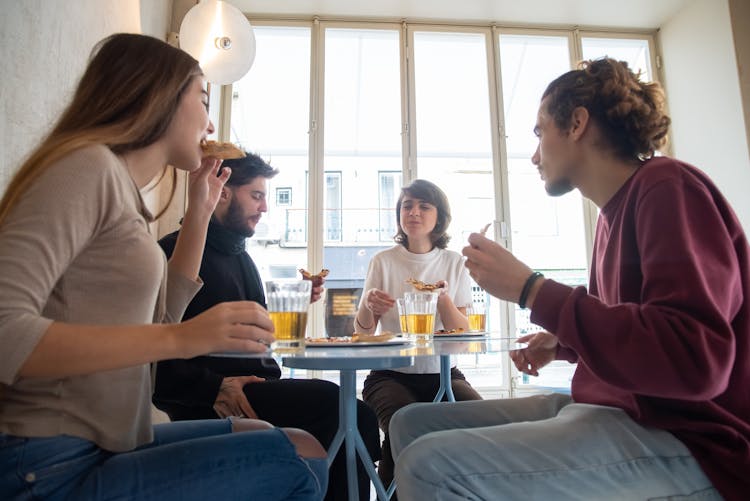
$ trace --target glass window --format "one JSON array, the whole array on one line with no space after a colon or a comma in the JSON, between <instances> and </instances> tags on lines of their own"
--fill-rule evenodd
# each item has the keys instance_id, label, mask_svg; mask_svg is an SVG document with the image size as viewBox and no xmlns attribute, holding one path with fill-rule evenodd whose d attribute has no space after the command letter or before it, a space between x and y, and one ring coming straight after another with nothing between
<instances>
[{"instance_id":1,"label":"glass window","mask_svg":"<svg viewBox=\"0 0 750 501\"><path fill-rule=\"evenodd\" d=\"M276 188L276 206L286 206L291 205L292 195L291 188Z\"/></svg>"},{"instance_id":2,"label":"glass window","mask_svg":"<svg viewBox=\"0 0 750 501\"><path fill-rule=\"evenodd\" d=\"M378 208L380 217L380 232L379 241L386 242L392 243L397 231L397 224L395 208L400 192L400 188L402 185L402 172L379 172L379 204Z\"/></svg>"},{"instance_id":3,"label":"glass window","mask_svg":"<svg viewBox=\"0 0 750 501\"><path fill-rule=\"evenodd\" d=\"M594 59L607 56L615 59L628 62L629 67L636 73L640 72L642 81L651 81L652 77L649 39L616 38L598 37L589 37L583 36L581 39L583 59Z\"/></svg>"},{"instance_id":4,"label":"glass window","mask_svg":"<svg viewBox=\"0 0 750 501\"><path fill-rule=\"evenodd\" d=\"M568 37L500 34L500 54L508 163L508 188L512 250L515 255L534 269L541 271L548 277L570 284L586 284L588 274L583 199L577 190L560 197L552 197L547 194L536 168L530 160L537 146L537 139L533 133L541 97L549 82L570 69ZM566 362L554 362L540 372L538 379L522 375L522 383L559 388L568 388L574 367ZM514 317L517 336L543 330L529 321L529 311L516 307Z\"/></svg>"},{"instance_id":5,"label":"glass window","mask_svg":"<svg viewBox=\"0 0 750 501\"><path fill-rule=\"evenodd\" d=\"M354 308L332 309L333 304L358 304L370 259L375 252L394 245L392 238L381 238L396 233L388 216L395 208L394 192L400 191L402 164L401 129L401 96L399 31L386 29L347 29L327 27L325 33L324 126L324 161L326 176L324 233L326 237L323 256L324 267L332 270L326 280L327 294L326 330L329 335L350 335L353 331ZM329 175L334 171L340 174L338 191L331 187ZM400 174L384 180L382 172L394 172ZM393 201L391 207L383 207L384 200Z\"/></svg>"},{"instance_id":6,"label":"glass window","mask_svg":"<svg viewBox=\"0 0 750 501\"><path fill-rule=\"evenodd\" d=\"M417 176L437 184L446 194L450 202L452 221L447 231L452 236L448 248L460 253L466 244L469 233L477 231L495 219L495 205L488 70L487 65L487 32L474 32L416 31L413 36L414 58L414 95L416 119ZM458 357L458 365L472 385L485 394L503 382L502 364L495 355L464 355ZM500 310L498 301L491 301L487 325L488 330L500 331ZM489 302L490 297L475 285L474 292Z\"/></svg>"},{"instance_id":7,"label":"glass window","mask_svg":"<svg viewBox=\"0 0 750 501\"><path fill-rule=\"evenodd\" d=\"M248 239L248 251L259 268L262 279L299 276L296 270L307 262L306 235L308 151L308 136L311 38L310 29L305 27L288 27L254 26L258 54L250 72L232 87L230 140L240 144L249 151L257 153L278 170L279 174L269 181L269 193L277 193L276 197L269 197L268 213L264 214L256 229L256 237Z\"/></svg>"},{"instance_id":8,"label":"glass window","mask_svg":"<svg viewBox=\"0 0 750 501\"><path fill-rule=\"evenodd\" d=\"M341 172L325 172L325 232L325 240L329 242L342 240L342 208L341 195L342 191L341 182Z\"/></svg>"},{"instance_id":9,"label":"glass window","mask_svg":"<svg viewBox=\"0 0 750 501\"><path fill-rule=\"evenodd\" d=\"M520 259L551 277L572 285L588 283L586 220L593 213L577 191L561 197L548 197L530 158L538 145L533 130L542 93L549 82L570 68L572 32L502 30L496 39L501 86L496 80L488 51L491 28L405 26L409 43L403 43L400 24L322 23L313 31L310 26L254 26L258 53L252 71L232 86L230 139L269 161L280 173L269 182L269 206L247 246L264 279L297 275L296 269L308 261L308 244L323 251L323 266L328 269L325 327L326 335L349 335L353 330L353 318L371 257L378 251L392 246L396 228L395 204L403 182L417 177L436 182L449 196L453 217L449 248L460 252L468 234L494 220L507 223L509 245ZM652 79L650 37L582 32L580 53L587 59L606 55L626 61L647 80ZM485 396L508 386L506 356L459 356L459 365ZM475 284L474 298L489 300L488 330L505 333L514 325L516 336L535 331L527 312L514 307L505 318L505 303L492 299ZM521 389L568 387L572 366L556 361L537 378L522 377ZM313 164L316 187L323 187L315 223L323 225L319 235L309 233L309 176ZM310 103L322 104L313 139L322 138L323 149L310 154ZM498 124L505 137L506 158L498 158L502 144L493 144ZM319 94L311 95L311 69L324 80L312 86ZM311 68L311 56L320 54L322 68ZM493 109L496 88L504 109ZM500 220L495 207L508 208ZM218 97L212 93L212 109Z\"/></svg>"}]
</instances>

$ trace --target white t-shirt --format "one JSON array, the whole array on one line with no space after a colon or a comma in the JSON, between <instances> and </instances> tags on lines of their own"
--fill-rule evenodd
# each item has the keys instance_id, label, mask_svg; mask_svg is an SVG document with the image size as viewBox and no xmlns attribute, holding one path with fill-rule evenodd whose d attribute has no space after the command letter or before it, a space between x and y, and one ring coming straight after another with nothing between
<instances>
[{"instance_id":1,"label":"white t-shirt","mask_svg":"<svg viewBox=\"0 0 750 501\"><path fill-rule=\"evenodd\" d=\"M362 302L368 289L377 288L396 298L402 297L404 293L414 291L413 286L405 282L407 278L413 278L429 283L445 280L448 284L448 294L458 308L471 304L471 281L461 255L454 251L435 248L425 254L410 253L404 246L398 244L391 248L377 253L370 262L362 297ZM404 373L440 373L439 357L416 357L414 366L394 369ZM382 331L401 332L397 309L395 305L380 317L378 330ZM436 331L444 327L438 313L435 326Z\"/></svg>"}]
</instances>

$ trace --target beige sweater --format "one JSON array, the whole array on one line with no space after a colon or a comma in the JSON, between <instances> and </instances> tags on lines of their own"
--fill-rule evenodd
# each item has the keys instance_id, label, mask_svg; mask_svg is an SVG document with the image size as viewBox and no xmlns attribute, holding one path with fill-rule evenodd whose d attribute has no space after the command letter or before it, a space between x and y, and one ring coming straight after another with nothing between
<instances>
[{"instance_id":1,"label":"beige sweater","mask_svg":"<svg viewBox=\"0 0 750 501\"><path fill-rule=\"evenodd\" d=\"M198 283L176 274L168 274L165 257L149 232L148 221L151 217L123 163L105 146L95 146L76 151L53 165L35 182L0 228L0 432L19 436L38 437L65 434L92 440L102 448L113 451L129 450L152 440L150 409L152 383L149 365L60 379L26 379L17 377L19 369L53 321L97 325L134 324L179 321L186 306L200 287Z\"/></svg>"}]
</instances>

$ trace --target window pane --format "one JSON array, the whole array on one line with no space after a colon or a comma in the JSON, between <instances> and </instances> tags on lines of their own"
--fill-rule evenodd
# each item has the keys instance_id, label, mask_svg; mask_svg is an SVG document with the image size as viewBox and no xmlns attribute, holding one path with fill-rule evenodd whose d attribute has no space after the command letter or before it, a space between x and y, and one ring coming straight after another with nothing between
<instances>
[{"instance_id":1,"label":"window pane","mask_svg":"<svg viewBox=\"0 0 750 501\"><path fill-rule=\"evenodd\" d=\"M342 229L341 225L342 221L341 212L341 172L326 172L325 175L325 224L324 226L326 231L325 238L326 241L341 241L342 235Z\"/></svg>"},{"instance_id":2,"label":"window pane","mask_svg":"<svg viewBox=\"0 0 750 501\"><path fill-rule=\"evenodd\" d=\"M417 145L417 177L430 180L442 188L450 199L453 220L449 229L452 238L449 247L460 252L469 233L478 230L494 218L494 204L487 64L484 34L470 33L415 32L414 37L414 57Z\"/></svg>"},{"instance_id":3,"label":"window pane","mask_svg":"<svg viewBox=\"0 0 750 501\"><path fill-rule=\"evenodd\" d=\"M513 35L500 35L501 66L508 158L508 184L513 253L528 265L550 277L565 283L587 284L586 247L582 198L577 190L561 197L550 197L545 191L536 168L530 161L538 143L533 131L541 97L549 82L570 69L568 41L567 37L556 37ZM538 378L522 377L522 382L532 382L536 385L567 388L574 368L566 362L554 362L542 370ZM515 307L516 336L543 330L530 323L528 311Z\"/></svg>"},{"instance_id":4,"label":"window pane","mask_svg":"<svg viewBox=\"0 0 750 501\"><path fill-rule=\"evenodd\" d=\"M493 178L489 87L487 66L486 35L482 33L470 33L418 31L414 33L414 76L417 146L417 177L434 182L446 193L451 205L452 221L447 231L452 236L448 248L461 253L469 233L477 231L494 219L494 183ZM490 355L463 355L458 357L458 365L472 385L486 397L495 396L487 391L496 391L503 382L501 357ZM499 302L492 300L486 329L497 331L501 329ZM475 284L473 293L480 298L490 302L490 297Z\"/></svg>"},{"instance_id":5,"label":"window pane","mask_svg":"<svg viewBox=\"0 0 750 501\"><path fill-rule=\"evenodd\" d=\"M642 39L595 38L582 37L583 59L594 59L606 56L611 58L628 62L629 67L636 73L641 72L641 79L644 81L652 81L651 75L650 54L648 40Z\"/></svg>"},{"instance_id":6,"label":"window pane","mask_svg":"<svg viewBox=\"0 0 750 501\"><path fill-rule=\"evenodd\" d=\"M380 233L380 240L384 242L388 242L392 241L397 231L397 225L395 208L402 184L402 172L380 172L379 195Z\"/></svg>"},{"instance_id":7,"label":"window pane","mask_svg":"<svg viewBox=\"0 0 750 501\"><path fill-rule=\"evenodd\" d=\"M231 125L231 139L250 151L257 153L279 170L279 174L269 181L268 210L257 226L255 236L248 240L248 251L258 266L262 279L299 276L296 270L307 262L306 228L310 52L310 32L309 28L255 26L254 30L257 44L257 55L253 66L247 75L233 85Z\"/></svg>"},{"instance_id":8,"label":"window pane","mask_svg":"<svg viewBox=\"0 0 750 501\"><path fill-rule=\"evenodd\" d=\"M332 271L326 279L327 295L326 329L329 336L350 335L354 330L353 321L370 259L375 252L393 245L392 236L395 232L391 216L395 208L395 198L401 187L402 156L401 139L401 102L399 48L399 32L394 30L342 29L326 28L325 33L325 86L324 91L325 111L324 156L326 179L335 171L339 177L339 191L325 189L324 266ZM337 203L331 199L335 196L340 197ZM384 173L397 173L384 177ZM383 206L385 201L393 205Z\"/></svg>"}]
</instances>

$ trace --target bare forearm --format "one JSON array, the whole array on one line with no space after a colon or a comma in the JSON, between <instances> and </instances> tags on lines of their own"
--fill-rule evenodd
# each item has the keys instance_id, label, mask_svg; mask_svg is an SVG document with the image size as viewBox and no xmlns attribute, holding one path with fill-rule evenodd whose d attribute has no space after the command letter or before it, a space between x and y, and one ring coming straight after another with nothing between
<instances>
[{"instance_id":1,"label":"bare forearm","mask_svg":"<svg viewBox=\"0 0 750 501\"><path fill-rule=\"evenodd\" d=\"M468 330L469 326L468 319L465 315L465 308L457 308L449 296L439 298L438 304L438 312L443 324L444 328L449 329L463 329Z\"/></svg>"},{"instance_id":2,"label":"bare forearm","mask_svg":"<svg viewBox=\"0 0 750 501\"><path fill-rule=\"evenodd\" d=\"M164 324L133 326L101 326L69 324L53 322L19 371L19 377L35 377L56 378L80 375L140 365L162 359L183 357L174 324Z\"/></svg>"},{"instance_id":3,"label":"bare forearm","mask_svg":"<svg viewBox=\"0 0 750 501\"><path fill-rule=\"evenodd\" d=\"M359 333L370 333L374 332L377 325L378 317L364 305L361 305L355 318L355 331Z\"/></svg>"}]
</instances>

